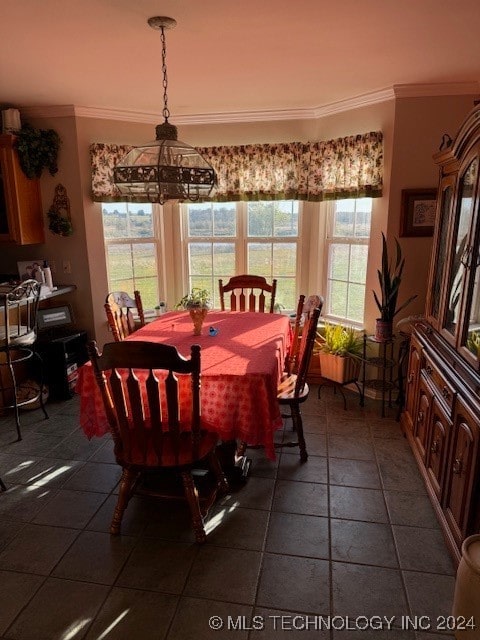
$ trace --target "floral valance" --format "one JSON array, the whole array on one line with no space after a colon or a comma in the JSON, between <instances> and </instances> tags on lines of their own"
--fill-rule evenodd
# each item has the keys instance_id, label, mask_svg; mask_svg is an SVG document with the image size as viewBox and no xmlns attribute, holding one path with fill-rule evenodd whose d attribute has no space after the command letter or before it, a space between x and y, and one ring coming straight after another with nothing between
<instances>
[{"instance_id":1,"label":"floral valance","mask_svg":"<svg viewBox=\"0 0 480 640\"><path fill-rule=\"evenodd\" d=\"M382 195L383 168L383 134L379 131L322 142L262 144L197 148L217 173L218 184L211 195L211 201L264 200L294 199L309 201L363 197L378 197ZM120 196L112 180L114 166L131 150L132 146L95 143L90 146L92 169L92 193L94 201L109 202L125 200L125 196Z\"/></svg>"}]
</instances>

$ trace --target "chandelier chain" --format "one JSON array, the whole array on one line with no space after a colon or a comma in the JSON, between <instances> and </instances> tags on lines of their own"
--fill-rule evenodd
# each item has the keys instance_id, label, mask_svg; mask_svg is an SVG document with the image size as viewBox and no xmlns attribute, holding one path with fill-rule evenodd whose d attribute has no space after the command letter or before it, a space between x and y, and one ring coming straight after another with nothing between
<instances>
[{"instance_id":1,"label":"chandelier chain","mask_svg":"<svg viewBox=\"0 0 480 640\"><path fill-rule=\"evenodd\" d=\"M164 27L162 25L161 30L162 56L163 87L164 91L163 95L164 105L162 113L163 116L167 122L170 116L170 112L168 108L168 101L167 92L168 82L166 60L166 40L164 31Z\"/></svg>"},{"instance_id":2,"label":"chandelier chain","mask_svg":"<svg viewBox=\"0 0 480 640\"><path fill-rule=\"evenodd\" d=\"M176 20L165 16L154 16L148 19L148 25L152 28L160 31L162 50L163 96L163 122L155 127L156 139L145 146L134 147L128 154L117 163L113 170L113 180L121 199L133 202L149 202L163 204L168 200L187 201L195 202L208 197L216 183L216 174L209 162L193 147L178 140L177 128L169 122L170 112L168 107L167 88L168 83L166 59L166 45L165 30L176 27Z\"/></svg>"}]
</instances>

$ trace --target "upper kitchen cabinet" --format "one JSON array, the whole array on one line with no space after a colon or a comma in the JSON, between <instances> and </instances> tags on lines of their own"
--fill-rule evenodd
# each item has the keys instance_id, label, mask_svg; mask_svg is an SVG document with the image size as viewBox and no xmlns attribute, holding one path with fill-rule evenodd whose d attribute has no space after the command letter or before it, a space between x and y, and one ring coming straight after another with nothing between
<instances>
[{"instance_id":1,"label":"upper kitchen cabinet","mask_svg":"<svg viewBox=\"0 0 480 640\"><path fill-rule=\"evenodd\" d=\"M14 145L14 136L5 134L0 136L0 242L8 242L23 245L43 243L45 239L39 179L28 179L21 170L17 154Z\"/></svg>"}]
</instances>

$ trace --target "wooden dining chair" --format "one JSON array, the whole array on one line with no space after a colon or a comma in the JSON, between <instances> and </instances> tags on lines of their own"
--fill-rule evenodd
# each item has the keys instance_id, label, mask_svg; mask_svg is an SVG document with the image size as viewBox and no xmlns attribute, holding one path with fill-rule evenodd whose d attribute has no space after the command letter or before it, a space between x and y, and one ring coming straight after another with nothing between
<instances>
[{"instance_id":1,"label":"wooden dining chair","mask_svg":"<svg viewBox=\"0 0 480 640\"><path fill-rule=\"evenodd\" d=\"M306 462L308 456L303 429L303 424L300 405L308 399L309 389L306 379L316 337L318 321L323 304L322 298L319 306L307 312L305 322L301 330L301 335L298 341L297 351L293 356L292 371L284 374L277 390L277 399L281 408L289 407L290 411L289 417L291 417L293 424L293 429L297 435L297 441L285 442L275 446L280 447L288 447L299 446L301 462Z\"/></svg>"},{"instance_id":2,"label":"wooden dining chair","mask_svg":"<svg viewBox=\"0 0 480 640\"><path fill-rule=\"evenodd\" d=\"M145 319L140 291L134 290L134 299L127 293L123 291L110 292L107 296L104 306L109 327L113 335L115 341L119 342L123 340L137 329L145 325ZM133 313L135 308L139 318L136 322Z\"/></svg>"},{"instance_id":3,"label":"wooden dining chair","mask_svg":"<svg viewBox=\"0 0 480 640\"><path fill-rule=\"evenodd\" d=\"M230 293L229 299L231 311L274 312L275 298L276 294L277 280L273 278L271 286L263 276L243 274L245 275L234 276L224 285L222 279L219 279L219 289L221 310L225 312L225 294ZM270 299L269 304L266 304L266 294L270 294Z\"/></svg>"},{"instance_id":4,"label":"wooden dining chair","mask_svg":"<svg viewBox=\"0 0 480 640\"><path fill-rule=\"evenodd\" d=\"M215 453L218 437L215 432L203 428L201 420L200 383L200 345L192 345L190 359L186 359L171 345L139 341L129 341L106 343L100 356L96 344L93 340L88 347L96 382L100 390L113 441L116 461L123 469L117 502L109 533L119 535L123 514L134 491L165 498L185 498L190 508L196 542L203 543L206 538L203 520L219 492L227 492L228 485ZM190 377L191 399L186 410L179 403L179 381L177 374ZM192 474L193 469L203 466L203 472Z\"/></svg>"}]
</instances>

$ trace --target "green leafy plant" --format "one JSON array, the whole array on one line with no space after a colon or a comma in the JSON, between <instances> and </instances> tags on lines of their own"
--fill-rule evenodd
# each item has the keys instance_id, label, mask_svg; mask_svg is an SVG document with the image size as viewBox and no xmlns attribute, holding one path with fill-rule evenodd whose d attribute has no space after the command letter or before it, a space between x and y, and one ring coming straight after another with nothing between
<instances>
[{"instance_id":1,"label":"green leafy plant","mask_svg":"<svg viewBox=\"0 0 480 640\"><path fill-rule=\"evenodd\" d=\"M474 354L479 358L480 356L480 331L475 330L470 332L467 338L467 348Z\"/></svg>"},{"instance_id":2,"label":"green leafy plant","mask_svg":"<svg viewBox=\"0 0 480 640\"><path fill-rule=\"evenodd\" d=\"M47 215L49 222L49 230L53 233L62 236L67 237L73 235L73 227L71 221L66 217L62 215L53 208L50 208Z\"/></svg>"},{"instance_id":3,"label":"green leafy plant","mask_svg":"<svg viewBox=\"0 0 480 640\"><path fill-rule=\"evenodd\" d=\"M351 327L340 324L335 324L326 323L324 328L319 331L320 335L319 342L319 348L321 352L342 356L351 356L358 357L362 355L363 349L363 335Z\"/></svg>"},{"instance_id":4,"label":"green leafy plant","mask_svg":"<svg viewBox=\"0 0 480 640\"><path fill-rule=\"evenodd\" d=\"M377 271L381 292L380 297L378 297L375 291L373 292L375 300L380 312L380 319L385 322L391 322L396 315L418 296L416 295L410 296L406 301L397 308L397 302L405 261L403 257L400 245L395 237L396 251L395 263L390 261L385 235L382 232L382 269Z\"/></svg>"},{"instance_id":5,"label":"green leafy plant","mask_svg":"<svg viewBox=\"0 0 480 640\"><path fill-rule=\"evenodd\" d=\"M50 175L54 175L58 172L57 160L61 139L53 129L46 130L42 129L37 129L28 124L24 124L22 128L15 135L15 147L17 151L20 164L22 170L27 177L31 179L40 177L44 168L48 169Z\"/></svg>"},{"instance_id":6,"label":"green leafy plant","mask_svg":"<svg viewBox=\"0 0 480 640\"><path fill-rule=\"evenodd\" d=\"M175 306L175 308L182 308L186 309L199 308L204 308L209 309L211 306L210 294L208 290L199 288L197 287L193 287L190 293L186 294Z\"/></svg>"}]
</instances>

